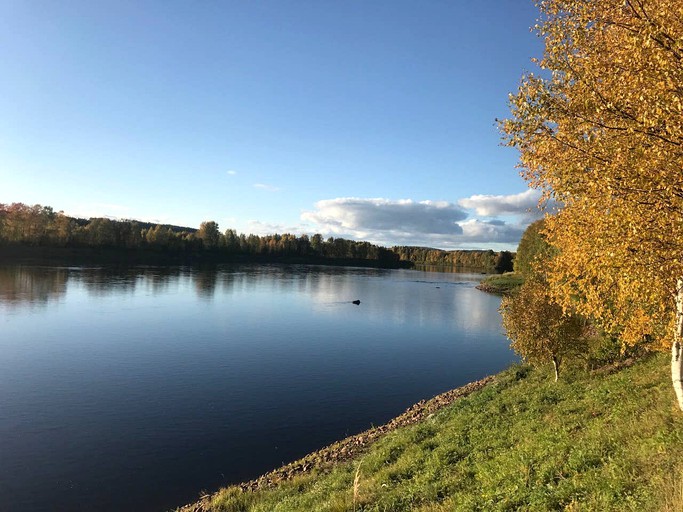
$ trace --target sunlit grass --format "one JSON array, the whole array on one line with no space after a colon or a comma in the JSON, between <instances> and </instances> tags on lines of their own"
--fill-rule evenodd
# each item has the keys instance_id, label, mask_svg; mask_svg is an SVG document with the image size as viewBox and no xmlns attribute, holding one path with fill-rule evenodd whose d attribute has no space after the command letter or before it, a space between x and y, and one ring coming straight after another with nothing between
<instances>
[{"instance_id":1,"label":"sunlit grass","mask_svg":"<svg viewBox=\"0 0 683 512\"><path fill-rule=\"evenodd\" d=\"M631 367L608 375L590 375L576 371L567 373L559 383L553 383L548 372L517 365L499 376L495 383L443 409L421 423L389 433L357 459L337 466L329 473L301 475L270 490L243 492L236 488L225 489L211 500L212 510L221 511L430 511L578 510L619 511L679 510L683 500L681 449L683 445L683 416L675 407L665 357L659 356L642 360Z\"/></svg>"},{"instance_id":2,"label":"sunlit grass","mask_svg":"<svg viewBox=\"0 0 683 512\"><path fill-rule=\"evenodd\" d=\"M491 293L504 294L508 294L515 291L523 284L524 280L523 276L521 274L512 272L501 274L496 274L490 275L483 279L479 286L480 289Z\"/></svg>"}]
</instances>

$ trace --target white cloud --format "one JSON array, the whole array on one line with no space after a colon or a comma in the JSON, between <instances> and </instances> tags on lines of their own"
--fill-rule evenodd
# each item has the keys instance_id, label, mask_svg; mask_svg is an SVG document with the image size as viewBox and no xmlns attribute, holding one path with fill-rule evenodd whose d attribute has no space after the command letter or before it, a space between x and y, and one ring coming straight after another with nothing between
<instances>
[{"instance_id":1,"label":"white cloud","mask_svg":"<svg viewBox=\"0 0 683 512\"><path fill-rule=\"evenodd\" d=\"M317 201L315 205L316 210L305 212L301 216L303 220L313 222L327 232L338 234L351 234L357 237L381 236L381 234L397 236L414 233L448 235L456 235L462 233L462 228L456 223L467 218L466 212L455 204L444 202L402 200L346 198Z\"/></svg>"},{"instance_id":2,"label":"white cloud","mask_svg":"<svg viewBox=\"0 0 683 512\"><path fill-rule=\"evenodd\" d=\"M300 217L313 228L307 232L319 232L324 235L368 241L385 246L400 245L426 246L447 249L462 249L485 248L514 250L524 230L532 218L528 209L536 204L538 196L534 190L518 194L495 196L478 195L452 203L448 202L352 198L340 198L317 201L314 211L304 211ZM505 215L505 220L496 217Z\"/></svg>"},{"instance_id":3,"label":"white cloud","mask_svg":"<svg viewBox=\"0 0 683 512\"><path fill-rule=\"evenodd\" d=\"M461 224L463 231L463 236L458 240L462 243L480 244L485 243L517 244L526 226L525 224L509 224L503 221L497 220L484 221L477 219L471 219Z\"/></svg>"},{"instance_id":4,"label":"white cloud","mask_svg":"<svg viewBox=\"0 0 683 512\"><path fill-rule=\"evenodd\" d=\"M482 221L475 221L470 224L465 223L461 226L463 233L459 235L425 234L419 233L391 233L379 232L369 233L365 236L357 236L357 232L333 234L340 237L368 241L375 244L388 247L397 245L433 247L446 250L465 249L515 250L525 226L514 224L488 224ZM326 238L330 233L322 233Z\"/></svg>"},{"instance_id":5,"label":"white cloud","mask_svg":"<svg viewBox=\"0 0 683 512\"><path fill-rule=\"evenodd\" d=\"M458 204L465 208L474 210L478 215L492 217L509 214L516 215L532 215L539 216L539 211L537 207L541 195L539 191L530 189L522 193L507 195L474 195L468 198L461 199Z\"/></svg>"},{"instance_id":6,"label":"white cloud","mask_svg":"<svg viewBox=\"0 0 683 512\"><path fill-rule=\"evenodd\" d=\"M259 183L255 183L253 186L258 189L274 192L279 190L279 188L268 184Z\"/></svg>"},{"instance_id":7,"label":"white cloud","mask_svg":"<svg viewBox=\"0 0 683 512\"><path fill-rule=\"evenodd\" d=\"M238 174L237 171L232 170L228 170L226 173L231 176L237 175Z\"/></svg>"}]
</instances>

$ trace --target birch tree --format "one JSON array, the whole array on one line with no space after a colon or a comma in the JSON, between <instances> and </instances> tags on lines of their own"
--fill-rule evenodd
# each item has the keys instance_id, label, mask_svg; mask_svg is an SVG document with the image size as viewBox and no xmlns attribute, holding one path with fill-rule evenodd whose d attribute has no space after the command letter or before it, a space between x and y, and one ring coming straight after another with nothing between
<instances>
[{"instance_id":1,"label":"birch tree","mask_svg":"<svg viewBox=\"0 0 683 512\"><path fill-rule=\"evenodd\" d=\"M583 323L581 319L566 312L551 297L547 283L537 275L530 275L517 294L503 298L501 309L503 325L511 342L511 347L526 360L536 365L552 363L556 382L559 379L563 360L586 352Z\"/></svg>"},{"instance_id":2,"label":"birch tree","mask_svg":"<svg viewBox=\"0 0 683 512\"><path fill-rule=\"evenodd\" d=\"M507 143L519 149L522 175L548 199L555 199L564 207L546 222L546 236L559 251L550 264L548 277L553 298L567 310L577 310L629 344L643 343L655 350L672 349L672 377L679 407L683 409L681 330L683 319L682 283L683 271L683 70L683 2L677 0L537 0L541 15L536 31L545 41L544 57L538 62L541 71L523 76L518 93L510 97L512 117L500 123Z\"/></svg>"}]
</instances>

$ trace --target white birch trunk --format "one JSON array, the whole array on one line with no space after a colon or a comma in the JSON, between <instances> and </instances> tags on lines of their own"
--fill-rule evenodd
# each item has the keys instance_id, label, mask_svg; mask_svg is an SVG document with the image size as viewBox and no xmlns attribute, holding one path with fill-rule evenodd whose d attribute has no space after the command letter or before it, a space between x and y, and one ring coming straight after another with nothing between
<instances>
[{"instance_id":1,"label":"white birch trunk","mask_svg":"<svg viewBox=\"0 0 683 512\"><path fill-rule=\"evenodd\" d=\"M553 355L552 360L554 369L555 377L555 382L557 382L559 378L559 363L558 359L554 356Z\"/></svg>"},{"instance_id":2,"label":"white birch trunk","mask_svg":"<svg viewBox=\"0 0 683 512\"><path fill-rule=\"evenodd\" d=\"M682 345L683 339L683 279L679 279L677 283L676 308L676 325L674 339L672 345L671 371L674 390L679 408L683 411L683 349Z\"/></svg>"}]
</instances>

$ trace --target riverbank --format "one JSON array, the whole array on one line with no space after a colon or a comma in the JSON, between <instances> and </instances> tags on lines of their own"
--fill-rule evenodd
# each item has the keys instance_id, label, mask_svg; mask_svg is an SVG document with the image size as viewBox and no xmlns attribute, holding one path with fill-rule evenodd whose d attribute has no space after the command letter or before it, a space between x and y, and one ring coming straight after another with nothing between
<instances>
[{"instance_id":1,"label":"riverbank","mask_svg":"<svg viewBox=\"0 0 683 512\"><path fill-rule=\"evenodd\" d=\"M264 511L418 510L423 511L469 510L680 510L683 465L678 456L683 445L683 416L675 407L664 354L637 360L632 366L591 373L572 368L559 383L553 383L548 371L520 365L454 393L443 405L430 401L419 404L388 424L352 437L248 483L231 486L180 510L196 512L237 510Z\"/></svg>"},{"instance_id":2,"label":"riverbank","mask_svg":"<svg viewBox=\"0 0 683 512\"><path fill-rule=\"evenodd\" d=\"M482 291L499 295L508 295L515 292L524 282L524 278L521 274L512 272L501 274L495 274L485 277L476 288Z\"/></svg>"},{"instance_id":3,"label":"riverbank","mask_svg":"<svg viewBox=\"0 0 683 512\"><path fill-rule=\"evenodd\" d=\"M256 479L238 484L235 487L244 492L252 492L275 488L280 484L305 474L330 472L337 464L348 462L363 454L377 441L387 434L400 428L419 423L455 401L481 389L492 382L496 377L490 376L483 379L469 383L453 390L448 391L428 400L423 400L408 408L404 413L385 424L346 438L293 462L276 469ZM208 495L203 497L197 502L181 508L179 512L207 512L213 510L212 502L220 496L220 491L212 496Z\"/></svg>"}]
</instances>

